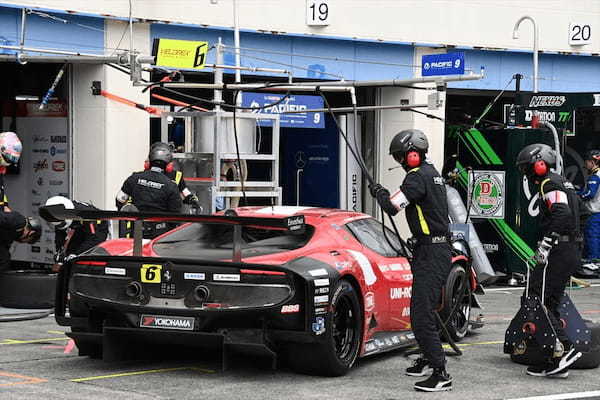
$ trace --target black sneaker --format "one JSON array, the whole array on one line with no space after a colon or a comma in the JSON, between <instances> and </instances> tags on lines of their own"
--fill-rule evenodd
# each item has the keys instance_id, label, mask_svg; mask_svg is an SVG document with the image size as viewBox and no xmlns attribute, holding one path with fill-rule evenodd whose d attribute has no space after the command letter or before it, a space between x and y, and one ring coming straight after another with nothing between
<instances>
[{"instance_id":1,"label":"black sneaker","mask_svg":"<svg viewBox=\"0 0 600 400\"><path fill-rule=\"evenodd\" d=\"M432 372L432 368L429 361L423 357L420 357L413 361L413 365L411 367L407 368L405 374L409 376L414 376L419 377L428 375Z\"/></svg>"},{"instance_id":2,"label":"black sneaker","mask_svg":"<svg viewBox=\"0 0 600 400\"><path fill-rule=\"evenodd\" d=\"M526 371L527 374L533 376L543 377L547 376L547 371L552 368L552 364L550 363L544 363L546 364L535 365L529 366Z\"/></svg>"},{"instance_id":3,"label":"black sneaker","mask_svg":"<svg viewBox=\"0 0 600 400\"><path fill-rule=\"evenodd\" d=\"M578 359L582 356L582 353L578 351L573 346L569 346L571 347L565 349L563 354L560 359L554 359L553 364L552 362L552 367L547 370L547 375L554 375L560 372L565 370Z\"/></svg>"},{"instance_id":4,"label":"black sneaker","mask_svg":"<svg viewBox=\"0 0 600 400\"><path fill-rule=\"evenodd\" d=\"M434 392L443 391L448 391L452 389L452 377L448 374L444 368L434 368L431 376L425 380L415 383L414 389L418 391Z\"/></svg>"}]
</instances>

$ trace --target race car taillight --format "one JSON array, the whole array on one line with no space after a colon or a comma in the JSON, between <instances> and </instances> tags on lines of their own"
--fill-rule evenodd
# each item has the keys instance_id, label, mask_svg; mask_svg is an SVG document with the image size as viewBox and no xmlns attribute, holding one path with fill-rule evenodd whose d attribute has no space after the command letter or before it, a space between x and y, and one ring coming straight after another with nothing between
<instances>
[{"instance_id":1,"label":"race car taillight","mask_svg":"<svg viewBox=\"0 0 600 400\"><path fill-rule=\"evenodd\" d=\"M241 269L240 272L241 274L260 275L275 275L284 276L285 272L278 271L260 270L245 269Z\"/></svg>"},{"instance_id":2,"label":"race car taillight","mask_svg":"<svg viewBox=\"0 0 600 400\"><path fill-rule=\"evenodd\" d=\"M82 261L77 261L76 264L83 265L104 266L108 265L107 264L107 262L103 261L90 261L80 260Z\"/></svg>"}]
</instances>

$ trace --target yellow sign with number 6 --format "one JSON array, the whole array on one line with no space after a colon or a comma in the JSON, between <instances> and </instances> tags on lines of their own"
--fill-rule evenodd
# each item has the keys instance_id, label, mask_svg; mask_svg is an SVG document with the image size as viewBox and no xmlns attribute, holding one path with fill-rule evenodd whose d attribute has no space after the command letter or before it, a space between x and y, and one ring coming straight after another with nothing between
<instances>
[{"instance_id":1,"label":"yellow sign with number 6","mask_svg":"<svg viewBox=\"0 0 600 400\"><path fill-rule=\"evenodd\" d=\"M141 281L145 283L161 283L161 275L162 265L152 264L143 264L140 270L141 277Z\"/></svg>"}]
</instances>

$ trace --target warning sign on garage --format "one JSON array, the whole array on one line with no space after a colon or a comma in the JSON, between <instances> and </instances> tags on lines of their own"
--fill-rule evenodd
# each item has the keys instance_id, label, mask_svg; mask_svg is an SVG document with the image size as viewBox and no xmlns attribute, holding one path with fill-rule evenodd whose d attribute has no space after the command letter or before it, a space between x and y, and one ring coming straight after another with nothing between
<instances>
[{"instance_id":1,"label":"warning sign on garage","mask_svg":"<svg viewBox=\"0 0 600 400\"><path fill-rule=\"evenodd\" d=\"M180 40L168 39L158 39L155 45L156 65L169 68L194 69L203 69L205 64L208 47L208 42Z\"/></svg>"}]
</instances>

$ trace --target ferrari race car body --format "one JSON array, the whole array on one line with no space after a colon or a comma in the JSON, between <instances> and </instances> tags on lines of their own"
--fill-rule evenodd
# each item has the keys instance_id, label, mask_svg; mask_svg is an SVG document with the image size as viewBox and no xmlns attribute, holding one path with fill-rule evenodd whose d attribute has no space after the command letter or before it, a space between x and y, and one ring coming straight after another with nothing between
<instances>
[{"instance_id":1,"label":"ferrari race car body","mask_svg":"<svg viewBox=\"0 0 600 400\"><path fill-rule=\"evenodd\" d=\"M70 337L74 339L82 355L115 359L141 356L146 349L179 344L193 348L219 349L224 357L231 351L282 357L297 371L325 375L344 375L357 358L414 344L410 321L411 271L407 253L398 237L369 215L332 209L292 207L243 207L225 215L175 216L123 213L104 211L85 214L52 206L40 213L50 218L119 219L154 221L188 221L153 240L129 239L110 240L64 265L57 282L56 317L59 324L71 327ZM453 267L443 299L450 332L454 339L460 339L475 325L470 313L476 284L466 251L453 252Z\"/></svg>"}]
</instances>

